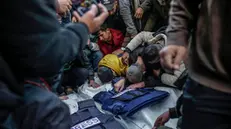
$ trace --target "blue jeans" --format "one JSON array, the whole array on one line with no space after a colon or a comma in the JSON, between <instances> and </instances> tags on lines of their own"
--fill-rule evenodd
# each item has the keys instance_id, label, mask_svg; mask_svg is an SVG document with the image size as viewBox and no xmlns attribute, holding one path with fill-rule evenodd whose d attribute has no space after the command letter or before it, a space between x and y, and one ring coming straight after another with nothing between
<instances>
[{"instance_id":1,"label":"blue jeans","mask_svg":"<svg viewBox=\"0 0 231 129\"><path fill-rule=\"evenodd\" d=\"M96 72L98 71L98 64L103 57L103 54L99 51L90 51L90 53L88 53L88 58L89 58L91 65L92 63L92 67L95 73Z\"/></svg>"}]
</instances>

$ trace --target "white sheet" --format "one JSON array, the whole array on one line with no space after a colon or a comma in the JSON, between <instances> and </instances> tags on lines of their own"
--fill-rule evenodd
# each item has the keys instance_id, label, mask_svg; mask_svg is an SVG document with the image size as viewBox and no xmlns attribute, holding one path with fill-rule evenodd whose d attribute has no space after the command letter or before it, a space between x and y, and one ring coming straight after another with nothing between
<instances>
[{"instance_id":1,"label":"white sheet","mask_svg":"<svg viewBox=\"0 0 231 129\"><path fill-rule=\"evenodd\" d=\"M156 87L156 89L169 92L171 94L170 95L166 100L161 103L156 105L150 106L141 110L136 113L131 117L123 117L119 116L119 118L115 117L117 121L118 121L127 129L151 129L157 117L166 111L170 108L175 106L177 100L181 93L180 91L175 89L163 87ZM76 101L82 101L87 99L91 99L93 96L101 91L108 91L112 89L112 88L111 84L107 84L103 85L100 87L95 89L91 87L88 87L87 81L83 86L80 87L78 93L68 95L69 99L64 101L69 107L70 108L70 112L71 114L77 111L79 107L75 105ZM175 120L170 120L166 125L173 128L176 128L177 120L178 119L173 119ZM111 113L103 111L100 104L96 103L96 105L101 112L106 113ZM96 82L100 83L97 77L95 78Z\"/></svg>"}]
</instances>

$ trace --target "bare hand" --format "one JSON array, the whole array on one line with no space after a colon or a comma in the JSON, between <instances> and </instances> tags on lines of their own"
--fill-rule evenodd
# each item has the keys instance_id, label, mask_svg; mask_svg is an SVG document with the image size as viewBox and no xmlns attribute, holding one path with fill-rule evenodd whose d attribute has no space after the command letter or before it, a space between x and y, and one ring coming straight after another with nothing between
<instances>
[{"instance_id":1,"label":"bare hand","mask_svg":"<svg viewBox=\"0 0 231 129\"><path fill-rule=\"evenodd\" d=\"M164 126L166 122L168 122L170 118L170 116L169 111L168 111L164 113L157 118L154 124L154 125L153 129L155 129L161 126Z\"/></svg>"},{"instance_id":2,"label":"bare hand","mask_svg":"<svg viewBox=\"0 0 231 129\"><path fill-rule=\"evenodd\" d=\"M70 11L71 7L72 9L72 4L71 0L57 0L57 4L58 2L57 7L57 13L64 14L69 11Z\"/></svg>"},{"instance_id":3,"label":"bare hand","mask_svg":"<svg viewBox=\"0 0 231 129\"><path fill-rule=\"evenodd\" d=\"M81 22L87 25L90 32L91 33L93 33L99 30L100 27L104 22L108 16L108 12L106 8L106 7L101 4L98 4L99 10L100 8L100 13L101 13L100 15L96 17L96 16L98 12L98 10L96 5L92 5L91 9L81 17L79 15L77 12L74 12L73 14L79 21L80 22Z\"/></svg>"},{"instance_id":4,"label":"bare hand","mask_svg":"<svg viewBox=\"0 0 231 129\"><path fill-rule=\"evenodd\" d=\"M178 70L180 67L181 62L184 61L187 55L187 51L186 47L182 46L172 45L170 45L165 47L160 51L160 55L162 67L168 70L174 71L172 70Z\"/></svg>"},{"instance_id":5,"label":"bare hand","mask_svg":"<svg viewBox=\"0 0 231 129\"><path fill-rule=\"evenodd\" d=\"M145 87L145 83L144 82L140 82L140 83L133 84L126 88L129 89L134 89L141 88Z\"/></svg>"},{"instance_id":6,"label":"bare hand","mask_svg":"<svg viewBox=\"0 0 231 129\"><path fill-rule=\"evenodd\" d=\"M78 21L79 20L75 17L72 17L72 21L73 23L77 23Z\"/></svg>"},{"instance_id":7,"label":"bare hand","mask_svg":"<svg viewBox=\"0 0 231 129\"><path fill-rule=\"evenodd\" d=\"M95 80L90 80L90 85L89 83L90 87L97 88L101 86L94 81Z\"/></svg>"},{"instance_id":8,"label":"bare hand","mask_svg":"<svg viewBox=\"0 0 231 129\"><path fill-rule=\"evenodd\" d=\"M144 10L143 9L139 7L140 8L137 8L134 16L136 17L134 18L141 19L143 16Z\"/></svg>"},{"instance_id":9,"label":"bare hand","mask_svg":"<svg viewBox=\"0 0 231 129\"><path fill-rule=\"evenodd\" d=\"M122 51L124 50L119 49L115 51L111 54L119 55L124 52Z\"/></svg>"},{"instance_id":10,"label":"bare hand","mask_svg":"<svg viewBox=\"0 0 231 129\"><path fill-rule=\"evenodd\" d=\"M114 84L115 91L120 92L124 89L125 81L125 79L121 79L121 80Z\"/></svg>"},{"instance_id":11,"label":"bare hand","mask_svg":"<svg viewBox=\"0 0 231 129\"><path fill-rule=\"evenodd\" d=\"M129 65L129 53L128 52L124 52L123 56L122 57L122 62L127 65Z\"/></svg>"},{"instance_id":12,"label":"bare hand","mask_svg":"<svg viewBox=\"0 0 231 129\"><path fill-rule=\"evenodd\" d=\"M60 96L59 99L64 100L70 99L66 96Z\"/></svg>"}]
</instances>

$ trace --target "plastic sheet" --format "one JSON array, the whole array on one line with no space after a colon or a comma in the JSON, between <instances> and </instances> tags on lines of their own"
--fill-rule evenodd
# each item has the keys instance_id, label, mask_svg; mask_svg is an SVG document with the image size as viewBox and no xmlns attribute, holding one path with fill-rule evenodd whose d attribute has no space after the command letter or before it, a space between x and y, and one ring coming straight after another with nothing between
<instances>
[{"instance_id":1,"label":"plastic sheet","mask_svg":"<svg viewBox=\"0 0 231 129\"><path fill-rule=\"evenodd\" d=\"M170 95L166 100L159 104L147 107L141 110L136 113L131 117L127 117L115 116L116 120L120 122L126 129L151 129L157 117L169 109L169 108L174 107L178 98L181 94L181 91L172 88L160 87L156 87L155 89L169 92L171 94ZM101 91L108 91L112 89L112 88L111 84L105 84L98 88L93 88L88 86L87 82L82 86L80 87L78 93L76 93L68 95L69 100L64 100L64 102L68 105L70 109L70 113L74 113L78 108L78 106L73 106L76 102L85 100L90 99L96 94L100 92ZM178 119L173 119L175 120L170 120L166 125L173 128L176 128L177 120ZM96 103L96 105L99 109L102 112L111 114L111 113L103 111L100 104ZM95 79L100 85L100 83L97 77Z\"/></svg>"}]
</instances>

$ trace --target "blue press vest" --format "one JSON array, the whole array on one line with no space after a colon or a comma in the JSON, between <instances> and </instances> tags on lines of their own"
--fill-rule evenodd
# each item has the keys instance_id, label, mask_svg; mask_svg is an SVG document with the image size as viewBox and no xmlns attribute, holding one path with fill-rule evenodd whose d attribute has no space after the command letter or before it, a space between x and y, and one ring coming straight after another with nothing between
<instances>
[{"instance_id":1,"label":"blue press vest","mask_svg":"<svg viewBox=\"0 0 231 129\"><path fill-rule=\"evenodd\" d=\"M104 114L99 111L95 105L94 100L90 100L92 99L84 101L78 102L78 104L79 110L75 113L71 115L72 123L72 128L70 129L124 129L124 127L116 121L112 115L110 115Z\"/></svg>"},{"instance_id":2,"label":"blue press vest","mask_svg":"<svg viewBox=\"0 0 231 129\"><path fill-rule=\"evenodd\" d=\"M150 105L151 104L156 104L160 102L170 95L168 94L170 93L163 91L155 90L152 88L139 88L141 89L131 90L126 90L118 94L114 91L110 91L108 92L104 91L99 93L94 96L94 100L102 104L102 109L108 111L109 111L116 115L132 116L135 113L145 107Z\"/></svg>"}]
</instances>

